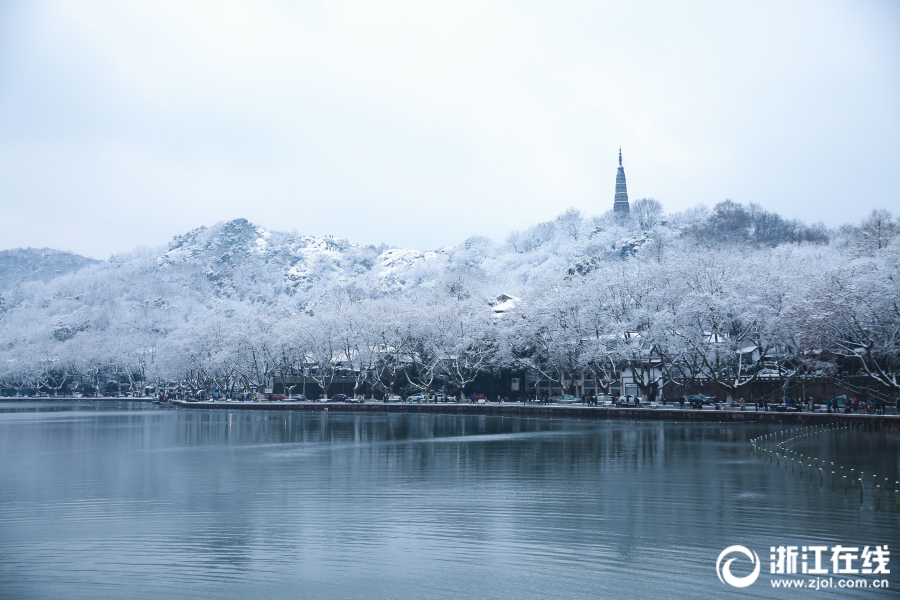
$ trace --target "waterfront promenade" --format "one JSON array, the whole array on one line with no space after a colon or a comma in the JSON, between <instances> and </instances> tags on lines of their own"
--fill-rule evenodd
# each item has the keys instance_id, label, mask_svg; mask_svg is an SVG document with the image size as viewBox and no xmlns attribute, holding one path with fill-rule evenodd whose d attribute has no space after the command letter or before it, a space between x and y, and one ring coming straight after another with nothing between
<instances>
[{"instance_id":1,"label":"waterfront promenade","mask_svg":"<svg viewBox=\"0 0 900 600\"><path fill-rule=\"evenodd\" d=\"M266 401L260 402L192 402L173 400L170 404L189 409L273 410L286 411L431 414L476 415L579 419L611 419L700 422L758 422L792 424L858 423L866 427L896 429L900 430L900 415L826 413L828 412L791 412L743 410L700 410L673 408L628 408L594 407L575 405L551 405L503 403L499 404L443 403L431 404L366 402L368 403Z\"/></svg>"}]
</instances>

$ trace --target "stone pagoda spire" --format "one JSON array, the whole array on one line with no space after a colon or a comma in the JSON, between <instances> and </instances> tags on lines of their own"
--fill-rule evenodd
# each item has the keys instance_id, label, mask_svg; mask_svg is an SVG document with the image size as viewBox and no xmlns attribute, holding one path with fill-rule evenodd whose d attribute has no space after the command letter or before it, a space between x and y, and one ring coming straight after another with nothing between
<instances>
[{"instance_id":1,"label":"stone pagoda spire","mask_svg":"<svg viewBox=\"0 0 900 600\"><path fill-rule=\"evenodd\" d=\"M626 180L622 163L621 146L619 152L619 164L617 172L616 181L615 197L613 210L615 215L628 215L630 212L626 184Z\"/></svg>"}]
</instances>

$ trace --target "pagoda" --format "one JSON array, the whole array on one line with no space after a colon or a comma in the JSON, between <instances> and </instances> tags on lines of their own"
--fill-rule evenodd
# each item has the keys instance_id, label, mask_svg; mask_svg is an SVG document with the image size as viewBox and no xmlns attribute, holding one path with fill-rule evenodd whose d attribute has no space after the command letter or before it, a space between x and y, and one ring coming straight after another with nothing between
<instances>
[{"instance_id":1,"label":"pagoda","mask_svg":"<svg viewBox=\"0 0 900 600\"><path fill-rule=\"evenodd\" d=\"M622 155L620 146L619 155L619 164L617 172L614 204L613 211L614 215L629 215L630 209L628 199L624 169L622 165Z\"/></svg>"}]
</instances>

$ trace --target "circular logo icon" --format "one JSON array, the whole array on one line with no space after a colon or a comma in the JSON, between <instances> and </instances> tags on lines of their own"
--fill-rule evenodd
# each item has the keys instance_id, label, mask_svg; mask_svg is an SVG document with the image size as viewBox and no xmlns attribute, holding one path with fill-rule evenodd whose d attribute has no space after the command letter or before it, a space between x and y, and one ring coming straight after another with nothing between
<instances>
[{"instance_id":1,"label":"circular logo icon","mask_svg":"<svg viewBox=\"0 0 900 600\"><path fill-rule=\"evenodd\" d=\"M742 545L733 545L723 550L718 557L716 564L717 575L722 582L737 588L743 588L749 586L755 582L759 575L760 571L760 563L758 555ZM723 558L732 553L739 553L745 555L755 565L754 569L749 575L742 577L737 577L731 574L730 569L732 563L737 557L729 558L722 564Z\"/></svg>"}]
</instances>

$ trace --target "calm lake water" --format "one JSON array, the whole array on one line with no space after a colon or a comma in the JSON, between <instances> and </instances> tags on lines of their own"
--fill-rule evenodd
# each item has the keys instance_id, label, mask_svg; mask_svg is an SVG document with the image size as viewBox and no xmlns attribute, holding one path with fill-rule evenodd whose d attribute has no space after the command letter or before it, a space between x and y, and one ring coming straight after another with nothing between
<instances>
[{"instance_id":1,"label":"calm lake water","mask_svg":"<svg viewBox=\"0 0 900 600\"><path fill-rule=\"evenodd\" d=\"M0 598L267 598L559 598L886 597L900 591L900 517L891 494L878 510L869 487L861 505L858 490L847 494L761 462L749 455L749 438L778 429L755 425L570 421L472 416L362 414L166 409L146 403L74 402L0 403ZM774 590L768 573L770 545L892 545L891 590ZM898 436L843 433L807 443L857 469L898 480ZM758 552L763 568L759 581L742 590L720 583L714 566L721 550L738 543Z\"/></svg>"}]
</instances>

